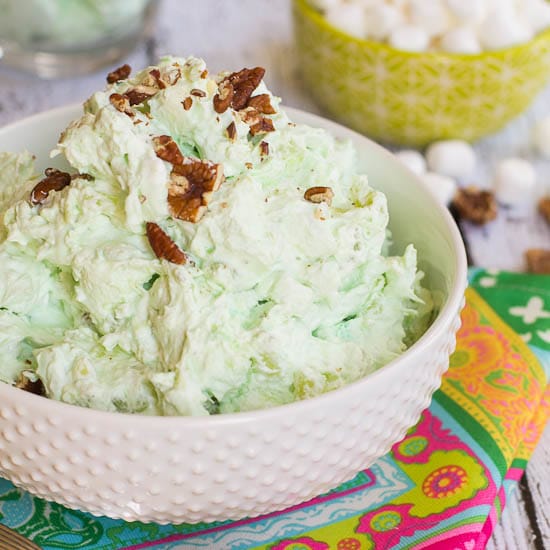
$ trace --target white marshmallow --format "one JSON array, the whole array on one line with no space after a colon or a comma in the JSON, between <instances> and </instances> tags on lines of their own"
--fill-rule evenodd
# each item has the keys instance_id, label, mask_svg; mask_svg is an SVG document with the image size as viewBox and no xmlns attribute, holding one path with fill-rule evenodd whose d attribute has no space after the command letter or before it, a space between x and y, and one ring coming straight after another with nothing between
<instances>
[{"instance_id":1,"label":"white marshmallow","mask_svg":"<svg viewBox=\"0 0 550 550\"><path fill-rule=\"evenodd\" d=\"M443 33L450 27L451 23L450 12L445 3L440 0L409 0L409 18L411 23L421 28L431 37Z\"/></svg>"},{"instance_id":2,"label":"white marshmallow","mask_svg":"<svg viewBox=\"0 0 550 550\"><path fill-rule=\"evenodd\" d=\"M340 6L342 4L342 0L312 0L312 5L317 8L321 10L325 11L332 8Z\"/></svg>"},{"instance_id":3,"label":"white marshmallow","mask_svg":"<svg viewBox=\"0 0 550 550\"><path fill-rule=\"evenodd\" d=\"M497 166L494 176L493 185L496 197L499 202L506 205L512 205L524 203L533 198L536 185L536 173L534 167L528 162L522 159L516 158L509 158L501 161Z\"/></svg>"},{"instance_id":4,"label":"white marshmallow","mask_svg":"<svg viewBox=\"0 0 550 550\"><path fill-rule=\"evenodd\" d=\"M437 173L443 175L458 179L464 179L470 177L475 169L476 161L476 155L471 145L465 141L461 140L446 140L444 141L434 142L428 149L426 153L426 159L429 170Z\"/></svg>"},{"instance_id":5,"label":"white marshmallow","mask_svg":"<svg viewBox=\"0 0 550 550\"><path fill-rule=\"evenodd\" d=\"M486 14L487 10L487 0L446 0L446 3L453 16L465 23L474 23L472 24L480 23Z\"/></svg>"},{"instance_id":6,"label":"white marshmallow","mask_svg":"<svg viewBox=\"0 0 550 550\"><path fill-rule=\"evenodd\" d=\"M422 52L428 49L430 40L429 36L423 28L411 25L400 25L391 32L389 39L389 44L393 47L397 49L414 52Z\"/></svg>"},{"instance_id":7,"label":"white marshmallow","mask_svg":"<svg viewBox=\"0 0 550 550\"><path fill-rule=\"evenodd\" d=\"M332 7L327 10L325 16L328 22L346 33L356 37L363 38L366 36L365 12L362 5L355 3L347 3L345 4L339 4Z\"/></svg>"},{"instance_id":8,"label":"white marshmallow","mask_svg":"<svg viewBox=\"0 0 550 550\"><path fill-rule=\"evenodd\" d=\"M487 50L493 50L510 47L516 44L527 42L533 37L534 33L533 29L527 26L527 24L519 18L512 8L507 9L503 6L491 11L485 19L478 29L478 37L483 48Z\"/></svg>"},{"instance_id":9,"label":"white marshmallow","mask_svg":"<svg viewBox=\"0 0 550 550\"><path fill-rule=\"evenodd\" d=\"M476 54L481 52L481 46L475 32L471 26L462 26L451 30L442 36L440 43L441 50L451 53L462 54Z\"/></svg>"},{"instance_id":10,"label":"white marshmallow","mask_svg":"<svg viewBox=\"0 0 550 550\"><path fill-rule=\"evenodd\" d=\"M377 40L383 40L388 37L391 32L397 27L405 22L405 17L403 12L394 6L384 4L374 6L366 10L365 15L366 27L367 36Z\"/></svg>"},{"instance_id":11,"label":"white marshmallow","mask_svg":"<svg viewBox=\"0 0 550 550\"><path fill-rule=\"evenodd\" d=\"M457 184L453 179L443 175L430 172L428 172L420 176L422 180L435 196L440 203L446 206L450 204L453 199L457 189Z\"/></svg>"},{"instance_id":12,"label":"white marshmallow","mask_svg":"<svg viewBox=\"0 0 550 550\"><path fill-rule=\"evenodd\" d=\"M360 3L363 7L369 9L375 6L377 6L381 4L380 0L355 0L355 1ZM328 0L331 1L333 0Z\"/></svg>"},{"instance_id":13,"label":"white marshmallow","mask_svg":"<svg viewBox=\"0 0 550 550\"><path fill-rule=\"evenodd\" d=\"M526 0L522 3L525 4L522 9L524 15L527 22L536 33L537 33L550 26L550 4L545 0Z\"/></svg>"},{"instance_id":14,"label":"white marshmallow","mask_svg":"<svg viewBox=\"0 0 550 550\"><path fill-rule=\"evenodd\" d=\"M533 141L536 148L540 154L547 158L550 158L550 116L547 116L540 121L535 127L533 133Z\"/></svg>"},{"instance_id":15,"label":"white marshmallow","mask_svg":"<svg viewBox=\"0 0 550 550\"><path fill-rule=\"evenodd\" d=\"M426 171L426 162L424 156L419 152L415 150L403 150L396 153L397 158L410 170L417 175L423 175Z\"/></svg>"},{"instance_id":16,"label":"white marshmallow","mask_svg":"<svg viewBox=\"0 0 550 550\"><path fill-rule=\"evenodd\" d=\"M407 11L408 7L409 0L386 0L386 2L395 7L404 13Z\"/></svg>"},{"instance_id":17,"label":"white marshmallow","mask_svg":"<svg viewBox=\"0 0 550 550\"><path fill-rule=\"evenodd\" d=\"M310 0L314 5L322 11L329 22L344 32L357 37L384 41L400 50L421 52L431 49L452 53L475 54L485 50L496 50L527 42L543 29L550 27L550 3L545 0Z\"/></svg>"}]
</instances>

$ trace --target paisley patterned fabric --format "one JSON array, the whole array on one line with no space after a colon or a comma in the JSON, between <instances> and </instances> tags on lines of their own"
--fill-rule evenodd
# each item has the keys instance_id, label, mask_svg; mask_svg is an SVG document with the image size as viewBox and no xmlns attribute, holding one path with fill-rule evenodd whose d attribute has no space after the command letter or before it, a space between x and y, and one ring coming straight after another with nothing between
<instances>
[{"instance_id":1,"label":"paisley patterned fabric","mask_svg":"<svg viewBox=\"0 0 550 550\"><path fill-rule=\"evenodd\" d=\"M528 107L537 92L542 89L549 76L550 46L550 31L545 31L531 42L502 50L474 55L456 55L436 53L416 53L400 51L381 43L354 38L332 26L308 4L309 0L294 0L295 37L300 57L300 72L310 92L322 107L345 124L380 141L421 146L437 139L458 138L473 140L496 131Z\"/></svg>"},{"instance_id":2,"label":"paisley patterned fabric","mask_svg":"<svg viewBox=\"0 0 550 550\"><path fill-rule=\"evenodd\" d=\"M182 549L187 548L289 550L380 550L385 549L476 550L484 548L511 492L515 489L548 419L550 411L550 277L490 272L477 270L472 272L456 350L451 359L451 366L430 407L402 441L372 467L330 493L285 511L254 519L211 524L162 526L98 518L32 497L4 480L0 480L0 522L26 536L45 549Z\"/></svg>"}]
</instances>

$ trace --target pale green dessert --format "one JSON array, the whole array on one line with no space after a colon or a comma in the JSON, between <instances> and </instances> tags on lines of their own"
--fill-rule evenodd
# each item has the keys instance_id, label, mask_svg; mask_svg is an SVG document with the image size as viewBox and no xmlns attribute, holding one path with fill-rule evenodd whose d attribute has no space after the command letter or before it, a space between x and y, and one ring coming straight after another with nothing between
<instances>
[{"instance_id":1,"label":"pale green dessert","mask_svg":"<svg viewBox=\"0 0 550 550\"><path fill-rule=\"evenodd\" d=\"M0 0L0 37L5 40L12 40L25 47L53 50L62 47L91 44L114 36L129 35L139 29L144 12L151 0Z\"/></svg>"},{"instance_id":2,"label":"pale green dessert","mask_svg":"<svg viewBox=\"0 0 550 550\"><path fill-rule=\"evenodd\" d=\"M415 248L411 244L402 257L388 256L388 213L385 195L369 187L366 175L357 173L356 152L350 142L339 142L325 131L292 123L261 80L260 69L208 77L203 60L164 58L156 69L151 67L92 96L83 115L63 133L55 153L63 155L73 168L57 191L42 192L29 154L1 154L0 164L0 380L12 384L38 379L49 398L97 409L160 415L200 415L260 409L315 396L366 376L398 356L426 330L433 308L429 293L421 287ZM198 172L207 174L201 184Z\"/></svg>"}]
</instances>

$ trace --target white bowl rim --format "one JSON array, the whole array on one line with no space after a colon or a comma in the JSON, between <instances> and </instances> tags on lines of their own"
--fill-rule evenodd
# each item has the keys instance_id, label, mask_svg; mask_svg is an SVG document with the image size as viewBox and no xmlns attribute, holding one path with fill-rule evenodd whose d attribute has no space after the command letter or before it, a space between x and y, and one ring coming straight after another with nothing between
<instances>
[{"instance_id":1,"label":"white bowl rim","mask_svg":"<svg viewBox=\"0 0 550 550\"><path fill-rule=\"evenodd\" d=\"M152 430L172 428L176 429L224 427L229 424L242 424L283 414L294 415L299 418L300 411L306 408L326 405L341 395L369 384L371 380L395 368L403 362L421 358L423 353L446 329L454 320L461 307L467 282L467 260L464 244L457 226L447 209L436 200L433 194L419 177L409 171L409 177L430 196L432 206L443 219L449 231L455 262L450 292L446 302L429 328L419 339L402 354L374 372L354 382L314 397L268 408L241 412L199 416L161 416L105 411L83 407L47 398L23 391L6 383L0 382L0 396L4 395L15 397L17 392L17 406L47 410L48 415L77 413L81 421L107 421L122 424L130 423L134 429L141 427ZM306 111L284 106L291 119L297 115L308 119L321 128L336 128L365 142L391 163L400 163L391 152L365 136L333 121ZM33 125L45 120L59 116L81 108L81 104L74 103L38 113L13 122L0 129L0 135L11 132L21 125ZM6 401L0 398L0 403Z\"/></svg>"}]
</instances>

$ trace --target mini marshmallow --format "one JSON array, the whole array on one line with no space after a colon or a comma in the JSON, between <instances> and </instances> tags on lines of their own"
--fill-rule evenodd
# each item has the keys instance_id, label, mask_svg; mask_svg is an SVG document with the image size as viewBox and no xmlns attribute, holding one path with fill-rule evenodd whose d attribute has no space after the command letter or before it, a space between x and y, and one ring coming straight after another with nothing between
<instances>
[{"instance_id":1,"label":"mini marshmallow","mask_svg":"<svg viewBox=\"0 0 550 550\"><path fill-rule=\"evenodd\" d=\"M328 9L325 15L327 21L336 27L353 36L364 38L366 34L365 12L362 5L355 3L348 3L344 4L338 4Z\"/></svg>"},{"instance_id":2,"label":"mini marshmallow","mask_svg":"<svg viewBox=\"0 0 550 550\"><path fill-rule=\"evenodd\" d=\"M523 4L522 11L528 23L536 33L550 26L550 4L545 0L524 0Z\"/></svg>"},{"instance_id":3,"label":"mini marshmallow","mask_svg":"<svg viewBox=\"0 0 550 550\"><path fill-rule=\"evenodd\" d=\"M440 43L441 49L449 53L464 54L477 54L482 51L481 46L474 30L470 27L466 26L462 26L451 30L442 36Z\"/></svg>"},{"instance_id":4,"label":"mini marshmallow","mask_svg":"<svg viewBox=\"0 0 550 550\"><path fill-rule=\"evenodd\" d=\"M488 6L487 0L446 0L447 7L451 11L452 15L462 22L476 24L481 22L486 14Z\"/></svg>"},{"instance_id":5,"label":"mini marshmallow","mask_svg":"<svg viewBox=\"0 0 550 550\"><path fill-rule=\"evenodd\" d=\"M410 0L408 8L410 22L414 25L421 28L431 37L445 32L451 25L450 13L445 3L441 0Z\"/></svg>"},{"instance_id":6,"label":"mini marshmallow","mask_svg":"<svg viewBox=\"0 0 550 550\"><path fill-rule=\"evenodd\" d=\"M397 49L414 52L422 52L427 50L430 40L429 36L423 28L411 25L401 25L392 31L389 37L389 44L393 47Z\"/></svg>"},{"instance_id":7,"label":"mini marshmallow","mask_svg":"<svg viewBox=\"0 0 550 550\"><path fill-rule=\"evenodd\" d=\"M381 4L380 0L354 0L359 2L364 8L369 9L375 6L377 6ZM333 0L328 0L331 1Z\"/></svg>"},{"instance_id":8,"label":"mini marshmallow","mask_svg":"<svg viewBox=\"0 0 550 550\"><path fill-rule=\"evenodd\" d=\"M394 6L384 4L374 6L366 10L365 17L367 32L367 36L377 40L383 40L388 37L391 32L397 27L403 24L405 21L403 12Z\"/></svg>"},{"instance_id":9,"label":"mini marshmallow","mask_svg":"<svg viewBox=\"0 0 550 550\"><path fill-rule=\"evenodd\" d=\"M533 141L536 148L540 154L547 158L550 158L550 116L547 116L540 121L535 127L533 133Z\"/></svg>"},{"instance_id":10,"label":"mini marshmallow","mask_svg":"<svg viewBox=\"0 0 550 550\"><path fill-rule=\"evenodd\" d=\"M483 48L487 50L493 50L510 47L516 44L527 42L533 37L533 30L526 25L512 10L504 9L498 8L490 12L478 29L478 37Z\"/></svg>"},{"instance_id":11,"label":"mini marshmallow","mask_svg":"<svg viewBox=\"0 0 550 550\"><path fill-rule=\"evenodd\" d=\"M422 52L426 50L465 54L475 54L481 51L496 50L527 42L543 29L550 27L550 3L546 0L310 0L312 4L323 12L327 20L344 32L359 37L385 42L400 50Z\"/></svg>"},{"instance_id":12,"label":"mini marshmallow","mask_svg":"<svg viewBox=\"0 0 550 550\"><path fill-rule=\"evenodd\" d=\"M475 168L476 160L476 155L471 145L465 141L461 140L446 140L444 141L434 142L428 149L426 153L426 159L429 170L452 178L463 179L470 177Z\"/></svg>"},{"instance_id":13,"label":"mini marshmallow","mask_svg":"<svg viewBox=\"0 0 550 550\"><path fill-rule=\"evenodd\" d=\"M431 172L427 172L421 176L422 180L435 196L440 203L446 206L450 204L453 199L457 189L457 184L453 179L443 175Z\"/></svg>"},{"instance_id":14,"label":"mini marshmallow","mask_svg":"<svg viewBox=\"0 0 550 550\"><path fill-rule=\"evenodd\" d=\"M342 0L312 0L312 5L317 8L321 10L326 11L332 8L338 7L342 4Z\"/></svg>"},{"instance_id":15,"label":"mini marshmallow","mask_svg":"<svg viewBox=\"0 0 550 550\"><path fill-rule=\"evenodd\" d=\"M524 203L528 201L532 198L536 185L536 173L534 167L528 162L519 158L509 158L501 161L497 166L494 176L493 185L496 197L499 202L506 205L512 205Z\"/></svg>"},{"instance_id":16,"label":"mini marshmallow","mask_svg":"<svg viewBox=\"0 0 550 550\"><path fill-rule=\"evenodd\" d=\"M397 158L410 170L417 175L423 175L426 171L426 162L424 156L416 150L403 150L396 153Z\"/></svg>"},{"instance_id":17,"label":"mini marshmallow","mask_svg":"<svg viewBox=\"0 0 550 550\"><path fill-rule=\"evenodd\" d=\"M409 0L386 0L386 2L400 10L404 13L406 12L408 8L408 4Z\"/></svg>"}]
</instances>

